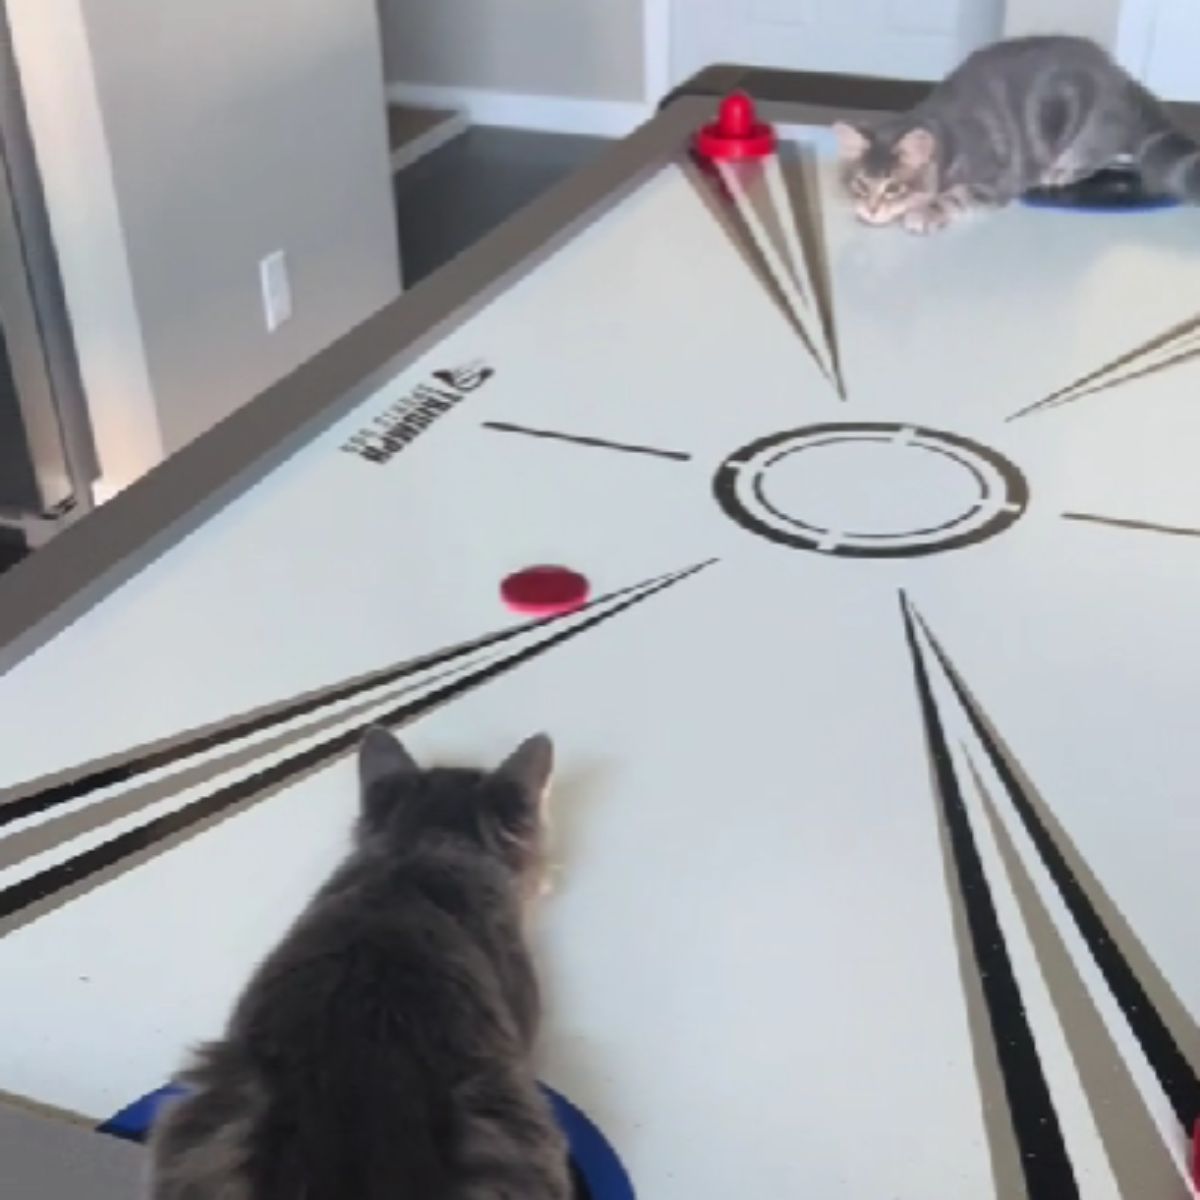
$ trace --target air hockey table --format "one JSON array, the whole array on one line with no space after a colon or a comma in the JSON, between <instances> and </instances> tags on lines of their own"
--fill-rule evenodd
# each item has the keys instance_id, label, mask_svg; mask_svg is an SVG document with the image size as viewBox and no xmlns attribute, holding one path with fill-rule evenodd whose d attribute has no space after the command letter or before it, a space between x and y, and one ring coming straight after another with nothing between
<instances>
[{"instance_id":1,"label":"air hockey table","mask_svg":"<svg viewBox=\"0 0 1200 1200\"><path fill-rule=\"evenodd\" d=\"M694 152L716 100L684 93L595 163L0 580L0 1091L12 1101L97 1127L158 1093L193 1043L216 1034L249 972L344 851L356 801L353 747L369 722L393 725L426 762L486 763L538 728L556 739L555 886L536 930L549 1007L538 1070L611 1156L580 1169L592 1200L710 1200L802 1196L833 1200L1178 1200L1187 1197L1200 1092L1200 737L1200 214L1181 208L1119 213L1019 206L928 239L858 225L837 190L828 125L836 116L909 100L903 87L772 74L757 93L777 141L763 158L709 160ZM588 599L564 612L520 615L502 603L501 581L541 564L586 576Z\"/></svg>"}]
</instances>

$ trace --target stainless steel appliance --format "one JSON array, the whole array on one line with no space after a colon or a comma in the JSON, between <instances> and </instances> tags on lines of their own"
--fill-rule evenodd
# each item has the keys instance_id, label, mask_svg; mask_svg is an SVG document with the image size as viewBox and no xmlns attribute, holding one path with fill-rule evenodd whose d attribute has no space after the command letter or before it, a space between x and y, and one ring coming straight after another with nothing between
<instances>
[{"instance_id":1,"label":"stainless steel appliance","mask_svg":"<svg viewBox=\"0 0 1200 1200\"><path fill-rule=\"evenodd\" d=\"M0 524L18 528L34 543L51 535L56 528L91 507L91 487L98 470L50 226L12 48L7 14L0 10Z\"/></svg>"}]
</instances>

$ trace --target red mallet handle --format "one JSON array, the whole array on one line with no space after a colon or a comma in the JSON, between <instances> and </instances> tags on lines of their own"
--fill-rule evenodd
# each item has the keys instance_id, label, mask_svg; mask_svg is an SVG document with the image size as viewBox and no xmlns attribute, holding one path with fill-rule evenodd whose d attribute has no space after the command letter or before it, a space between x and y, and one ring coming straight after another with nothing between
<instances>
[{"instance_id":1,"label":"red mallet handle","mask_svg":"<svg viewBox=\"0 0 1200 1200\"><path fill-rule=\"evenodd\" d=\"M771 126L759 120L752 99L744 92L739 91L727 96L721 103L716 121L703 127L696 136L695 148L702 157L716 161L747 160L763 159L775 153L777 145L776 133Z\"/></svg>"}]
</instances>

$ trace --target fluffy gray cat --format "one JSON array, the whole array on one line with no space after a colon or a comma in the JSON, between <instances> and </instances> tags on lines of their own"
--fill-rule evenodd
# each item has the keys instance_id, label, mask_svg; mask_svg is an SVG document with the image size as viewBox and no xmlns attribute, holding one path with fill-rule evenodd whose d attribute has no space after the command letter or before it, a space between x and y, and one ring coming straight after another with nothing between
<instances>
[{"instance_id":1,"label":"fluffy gray cat","mask_svg":"<svg viewBox=\"0 0 1200 1200\"><path fill-rule=\"evenodd\" d=\"M495 772L419 768L393 735L375 728L363 740L359 754L362 803L352 851L258 970L238 1002L223 1038L203 1049L182 1079L190 1094L164 1113L151 1138L152 1196L157 1200L570 1200L573 1191L566 1145L534 1076L530 1055L539 1015L538 988L522 924L533 899L542 889L544 802L552 766L552 744L541 735L524 743Z\"/></svg>"},{"instance_id":2,"label":"fluffy gray cat","mask_svg":"<svg viewBox=\"0 0 1200 1200\"><path fill-rule=\"evenodd\" d=\"M867 126L836 124L843 161L843 177L861 219L876 226L899 221L910 231L924 233L944 227L954 216L973 208L1002 206L1037 186L1060 186L1080 180L1119 160L1131 160L1149 188L1200 204L1200 146L1173 127L1161 104L1098 46L1085 39L1043 35L999 42L973 53L914 109Z\"/></svg>"}]
</instances>

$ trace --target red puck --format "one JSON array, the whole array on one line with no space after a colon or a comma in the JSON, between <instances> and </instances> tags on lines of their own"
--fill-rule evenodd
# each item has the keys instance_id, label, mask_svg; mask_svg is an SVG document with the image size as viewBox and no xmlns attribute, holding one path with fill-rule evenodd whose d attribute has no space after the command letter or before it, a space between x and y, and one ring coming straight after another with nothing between
<instances>
[{"instance_id":1,"label":"red puck","mask_svg":"<svg viewBox=\"0 0 1200 1200\"><path fill-rule=\"evenodd\" d=\"M505 578L501 585L501 598L511 610L524 615L549 616L575 611L586 603L589 593L589 584L584 576L565 567L550 565L541 565L524 569Z\"/></svg>"},{"instance_id":2,"label":"red puck","mask_svg":"<svg viewBox=\"0 0 1200 1200\"><path fill-rule=\"evenodd\" d=\"M703 157L712 160L753 160L767 157L775 153L777 142L776 133L771 126L758 120L753 100L745 93L740 91L727 96L721 104L716 122L702 127L695 140L696 151Z\"/></svg>"}]
</instances>

